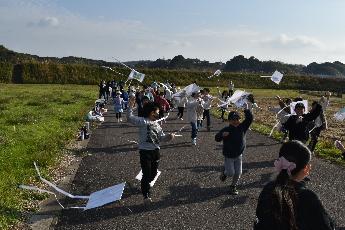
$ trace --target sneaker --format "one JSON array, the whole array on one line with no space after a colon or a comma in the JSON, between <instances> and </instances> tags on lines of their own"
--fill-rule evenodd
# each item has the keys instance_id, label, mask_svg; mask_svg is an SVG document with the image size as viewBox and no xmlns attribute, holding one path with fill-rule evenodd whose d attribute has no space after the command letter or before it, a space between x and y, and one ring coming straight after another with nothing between
<instances>
[{"instance_id":1,"label":"sneaker","mask_svg":"<svg viewBox=\"0 0 345 230\"><path fill-rule=\"evenodd\" d=\"M225 181L227 177L224 173L225 172L222 172L219 178L223 183Z\"/></svg>"},{"instance_id":2,"label":"sneaker","mask_svg":"<svg viewBox=\"0 0 345 230\"><path fill-rule=\"evenodd\" d=\"M230 192L229 190L230 195L238 195L239 193L236 187L237 186L230 186Z\"/></svg>"},{"instance_id":3,"label":"sneaker","mask_svg":"<svg viewBox=\"0 0 345 230\"><path fill-rule=\"evenodd\" d=\"M196 138L193 138L192 140L192 144L195 145L196 145Z\"/></svg>"},{"instance_id":4,"label":"sneaker","mask_svg":"<svg viewBox=\"0 0 345 230\"><path fill-rule=\"evenodd\" d=\"M183 118L178 118L182 121L183 121Z\"/></svg>"},{"instance_id":5,"label":"sneaker","mask_svg":"<svg viewBox=\"0 0 345 230\"><path fill-rule=\"evenodd\" d=\"M152 199L150 197L146 197L145 199L144 197L143 203L144 201L144 205L150 205L148 204L152 203Z\"/></svg>"},{"instance_id":6,"label":"sneaker","mask_svg":"<svg viewBox=\"0 0 345 230\"><path fill-rule=\"evenodd\" d=\"M119 122L122 122L122 118L118 119L121 121Z\"/></svg>"}]
</instances>

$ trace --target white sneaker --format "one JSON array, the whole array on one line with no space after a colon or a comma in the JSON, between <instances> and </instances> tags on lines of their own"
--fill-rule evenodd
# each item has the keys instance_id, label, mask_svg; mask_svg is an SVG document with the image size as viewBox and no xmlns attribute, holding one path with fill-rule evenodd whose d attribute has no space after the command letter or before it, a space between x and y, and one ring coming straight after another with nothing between
<instances>
[{"instance_id":1,"label":"white sneaker","mask_svg":"<svg viewBox=\"0 0 345 230\"><path fill-rule=\"evenodd\" d=\"M117 123L119 123L119 121L121 120L117 119Z\"/></svg>"},{"instance_id":2,"label":"white sneaker","mask_svg":"<svg viewBox=\"0 0 345 230\"><path fill-rule=\"evenodd\" d=\"M193 138L192 140L192 144L195 145L196 145L196 138Z\"/></svg>"},{"instance_id":3,"label":"white sneaker","mask_svg":"<svg viewBox=\"0 0 345 230\"><path fill-rule=\"evenodd\" d=\"M122 122L122 118L118 119L121 121L119 122Z\"/></svg>"},{"instance_id":4,"label":"white sneaker","mask_svg":"<svg viewBox=\"0 0 345 230\"><path fill-rule=\"evenodd\" d=\"M180 118L180 120L183 120L183 118Z\"/></svg>"}]
</instances>

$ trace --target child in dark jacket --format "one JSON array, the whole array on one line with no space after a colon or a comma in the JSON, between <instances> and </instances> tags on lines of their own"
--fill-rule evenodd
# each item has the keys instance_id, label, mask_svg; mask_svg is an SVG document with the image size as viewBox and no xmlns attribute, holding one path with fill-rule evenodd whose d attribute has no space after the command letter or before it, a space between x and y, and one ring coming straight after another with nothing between
<instances>
[{"instance_id":1,"label":"child in dark jacket","mask_svg":"<svg viewBox=\"0 0 345 230\"><path fill-rule=\"evenodd\" d=\"M248 108L252 108L247 106L248 107L244 111L245 116L245 120L240 124L240 115L235 111L230 112L228 116L229 126L224 128L217 133L215 137L215 141L219 142L223 141L223 154L225 158L224 163L224 170L221 175L220 178L221 181L225 181L228 176L232 176L233 180L230 189L230 194L235 195L239 194L236 187L242 173L242 155L246 147L246 133L250 126L253 120L253 116L251 111Z\"/></svg>"},{"instance_id":2,"label":"child in dark jacket","mask_svg":"<svg viewBox=\"0 0 345 230\"><path fill-rule=\"evenodd\" d=\"M322 111L322 109L321 105L317 103L315 104L315 108L310 112L306 114L304 114L305 108L304 104L300 102L295 105L295 109L296 115L291 115L283 126L289 133L289 140L298 140L304 143L304 144L308 141L309 137L309 132L308 125L319 116Z\"/></svg>"},{"instance_id":3,"label":"child in dark jacket","mask_svg":"<svg viewBox=\"0 0 345 230\"><path fill-rule=\"evenodd\" d=\"M290 230L331 230L335 229L335 225L332 219L328 214L317 195L312 191L306 188L303 180L309 173L311 168L310 164L311 156L310 150L300 141L290 141L283 144L279 153L279 159L275 161L274 165L278 174L276 180L268 183L263 189L259 197L256 212L257 220L254 226L254 230L265 230L269 229Z\"/></svg>"}]
</instances>

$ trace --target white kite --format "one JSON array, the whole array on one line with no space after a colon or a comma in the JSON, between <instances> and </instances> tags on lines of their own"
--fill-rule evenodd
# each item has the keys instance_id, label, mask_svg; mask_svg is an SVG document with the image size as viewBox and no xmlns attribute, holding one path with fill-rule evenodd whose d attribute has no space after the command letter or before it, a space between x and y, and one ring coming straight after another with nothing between
<instances>
[{"instance_id":1,"label":"white kite","mask_svg":"<svg viewBox=\"0 0 345 230\"><path fill-rule=\"evenodd\" d=\"M345 119L345 107L341 109L336 113L335 112L334 116L337 121L344 121Z\"/></svg>"},{"instance_id":2,"label":"white kite","mask_svg":"<svg viewBox=\"0 0 345 230\"><path fill-rule=\"evenodd\" d=\"M134 79L140 82L143 82L145 75L145 74L139 72L133 69L132 69L131 73L130 73L128 78L127 81L133 79Z\"/></svg>"},{"instance_id":3,"label":"white kite","mask_svg":"<svg viewBox=\"0 0 345 230\"><path fill-rule=\"evenodd\" d=\"M275 83L279 85L279 84L281 81L283 77L283 74L276 70L272 75L273 76L260 76L263 78L271 78L271 80Z\"/></svg>"},{"instance_id":4,"label":"white kite","mask_svg":"<svg viewBox=\"0 0 345 230\"><path fill-rule=\"evenodd\" d=\"M220 101L224 104L219 105L219 107L223 107L232 103L236 105L236 107L240 108L244 107L245 103L248 103L247 96L251 94L251 93L240 90L236 90L232 96L225 101Z\"/></svg>"},{"instance_id":5,"label":"white kite","mask_svg":"<svg viewBox=\"0 0 345 230\"><path fill-rule=\"evenodd\" d=\"M41 181L48 185L48 186L52 188L57 192L69 197L73 199L87 199L88 201L85 207L71 207L69 208L87 210L103 206L103 205L111 203L121 199L125 186L125 182L107 188L90 194L90 196L83 196L73 195L57 187L56 185L42 177L38 168L37 164L34 162L35 169ZM59 202L55 193L50 191L38 188L34 186L20 185L19 188L29 190L33 190L46 193L53 194L59 205L64 209L66 208Z\"/></svg>"},{"instance_id":6,"label":"white kite","mask_svg":"<svg viewBox=\"0 0 345 230\"><path fill-rule=\"evenodd\" d=\"M172 95L172 97L181 97L182 95L180 94L186 94L184 95L183 96L191 96L192 94L193 93L198 92L200 91L200 87L198 86L194 83L192 84L191 84L185 87L185 88L178 92Z\"/></svg>"},{"instance_id":7,"label":"white kite","mask_svg":"<svg viewBox=\"0 0 345 230\"><path fill-rule=\"evenodd\" d=\"M214 76L218 76L222 73L221 70L216 70L213 75L209 76L208 79L212 78Z\"/></svg>"},{"instance_id":8,"label":"white kite","mask_svg":"<svg viewBox=\"0 0 345 230\"><path fill-rule=\"evenodd\" d=\"M153 181L150 182L150 187L153 187L154 185L161 173L161 171L157 170L157 173ZM141 181L143 175L142 170L141 170L137 176L135 178L140 181Z\"/></svg>"}]
</instances>

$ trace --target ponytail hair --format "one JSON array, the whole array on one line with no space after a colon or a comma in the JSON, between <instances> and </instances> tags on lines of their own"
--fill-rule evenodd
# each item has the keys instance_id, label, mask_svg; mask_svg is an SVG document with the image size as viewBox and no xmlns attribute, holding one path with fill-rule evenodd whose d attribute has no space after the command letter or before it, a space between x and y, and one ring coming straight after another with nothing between
<instances>
[{"instance_id":1,"label":"ponytail hair","mask_svg":"<svg viewBox=\"0 0 345 230\"><path fill-rule=\"evenodd\" d=\"M293 230L297 230L296 216L297 196L293 181L291 180L291 176L295 175L299 172L310 162L311 156L311 152L302 142L298 141L291 141L283 144L280 150L279 155L279 160L283 161L284 167L277 167L280 171L275 181L275 187L272 193L272 206L273 208L272 213L276 223L280 223L284 226L289 226L289 229Z\"/></svg>"}]
</instances>

